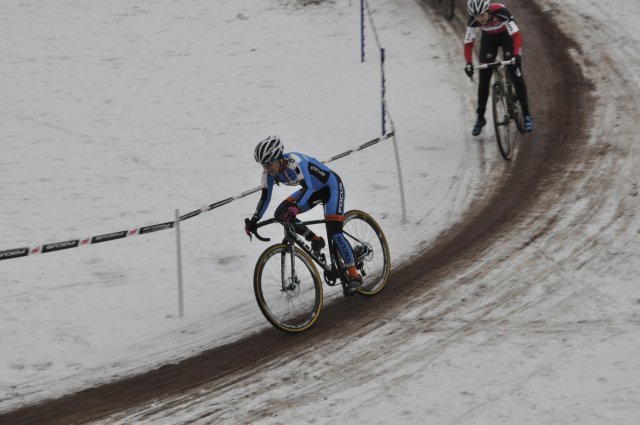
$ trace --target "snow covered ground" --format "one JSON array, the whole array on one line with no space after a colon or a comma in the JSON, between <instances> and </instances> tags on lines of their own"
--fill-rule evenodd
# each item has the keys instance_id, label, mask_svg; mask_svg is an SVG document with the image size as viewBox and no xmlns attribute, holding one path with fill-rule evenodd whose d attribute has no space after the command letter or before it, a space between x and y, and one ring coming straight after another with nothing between
<instances>
[{"instance_id":1,"label":"snow covered ground","mask_svg":"<svg viewBox=\"0 0 640 425\"><path fill-rule=\"evenodd\" d=\"M4 140L0 164L2 249L91 235L170 220L176 207L186 212L256 186L260 172L251 159L253 145L267 133L280 133L287 147L325 158L378 135L378 63L359 64L357 2L337 1L303 7L296 1L218 1L214 10L207 2L157 0L136 5L121 0L84 7L67 0L48 5L7 0L0 5L3 33L7 37L0 107ZM541 206L474 264L358 340L337 338L332 346L306 354L284 368L266 368L217 392L204 389L106 419L104 423L207 423L213 410L219 423L250 422L264 412L261 423L634 424L640 419L640 325L638 185L637 97L640 91L637 21L640 17L634 1L538 1L576 41L575 58L595 85L596 107L591 138L583 144L585 153L602 152L598 161L575 162L576 180ZM174 233L169 231L78 249L0 263L0 411L185 357L268 326L255 306L250 281L254 262L264 245L246 240L241 220L253 210L256 198L239 201L184 223L186 318L177 318ZM397 127L406 186L409 222L402 226L391 145L383 144L333 163L347 186L347 207L365 209L378 218L389 238L394 262L399 263L457 221L501 162L496 151L471 140L459 117L471 115L469 96L452 88L468 85L458 65L460 51L446 50L458 42L429 27L429 17L411 0L375 0L371 3L388 56L389 105Z\"/></svg>"},{"instance_id":2,"label":"snow covered ground","mask_svg":"<svg viewBox=\"0 0 640 425\"><path fill-rule=\"evenodd\" d=\"M214 8L208 1L155 1L140 3L113 1L84 5L70 0L48 4L11 0L0 3L0 17L5 43L0 109L2 125L0 250L113 232L172 220L176 208L185 213L259 185L261 170L252 160L253 146L267 134L279 133L287 148L325 159L380 135L379 65L371 31L367 35L367 62L360 64L358 2L330 2L304 7L297 1L217 1ZM255 210L256 194L185 222L182 229L186 316L177 318L175 233L168 231L56 253L0 262L0 410L144 370L216 346L268 326L254 302L251 281L254 262L267 245L245 238L242 221ZM451 74L443 51L422 10L413 1L371 2L387 57L388 102L395 121L405 181L408 223L403 226L392 144L387 142L332 163L347 187L347 209L362 208L377 218L387 233L396 266L458 219L479 188L483 156L461 123L462 107L452 87L465 76ZM290 191L280 188L275 192L271 210ZM487 154L489 162L498 160L494 150Z\"/></svg>"}]
</instances>

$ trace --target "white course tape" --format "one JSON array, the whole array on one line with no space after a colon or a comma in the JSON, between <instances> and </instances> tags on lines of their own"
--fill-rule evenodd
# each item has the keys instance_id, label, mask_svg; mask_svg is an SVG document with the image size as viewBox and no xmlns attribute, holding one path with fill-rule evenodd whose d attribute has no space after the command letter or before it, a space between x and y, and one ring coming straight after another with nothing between
<instances>
[{"instance_id":1,"label":"white course tape","mask_svg":"<svg viewBox=\"0 0 640 425\"><path fill-rule=\"evenodd\" d=\"M78 239L73 239L30 247L14 248L0 251L0 260L5 260L23 257L31 255L42 254L120 239L154 232L173 228L176 221L171 221L163 223L140 227L129 230L124 230ZM180 216L179 221L183 221L232 202L261 190L260 186L222 200ZM332 157L323 163L328 163L344 157L361 150L374 145L393 136L394 132L389 133L365 143L354 148Z\"/></svg>"}]
</instances>

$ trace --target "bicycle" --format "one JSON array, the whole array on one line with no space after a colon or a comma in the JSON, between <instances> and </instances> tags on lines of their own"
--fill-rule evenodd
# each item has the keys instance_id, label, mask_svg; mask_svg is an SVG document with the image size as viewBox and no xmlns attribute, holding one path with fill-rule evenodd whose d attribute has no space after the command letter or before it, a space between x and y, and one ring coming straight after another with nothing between
<instances>
[{"instance_id":1,"label":"bicycle","mask_svg":"<svg viewBox=\"0 0 640 425\"><path fill-rule=\"evenodd\" d=\"M274 223L283 224L285 237L281 243L270 246L258 258L254 273L254 290L257 303L264 316L275 328L288 333L297 333L307 330L318 320L323 303L323 291L319 273L315 265L319 266L324 272L324 282L330 286L342 285L344 289L348 276L336 247L332 240L328 238L329 263L323 251L316 255L301 236L297 235L292 224L282 223L273 218L259 223L253 233L260 241L271 241L258 234L257 229ZM353 210L344 214L343 233L352 246L356 266L364 282L357 287L357 293L366 296L377 295L386 285L390 271L390 256L387 242L382 230L373 218L363 211ZM307 225L326 223L326 220L313 220L300 223Z\"/></svg>"},{"instance_id":2,"label":"bicycle","mask_svg":"<svg viewBox=\"0 0 640 425\"><path fill-rule=\"evenodd\" d=\"M473 68L476 70L493 68L495 76L494 83L492 87L492 106L494 127L499 150L502 156L506 160L511 160L515 147L515 143L518 135L514 129L514 123L518 133L524 133L524 119L523 112L510 76L507 76L507 66L514 66L516 62L515 58L505 61L498 61L491 63L478 65Z\"/></svg>"},{"instance_id":3,"label":"bicycle","mask_svg":"<svg viewBox=\"0 0 640 425\"><path fill-rule=\"evenodd\" d=\"M441 7L444 15L448 20L452 20L454 15L454 12L455 0L438 0L439 3L441 3Z\"/></svg>"}]
</instances>

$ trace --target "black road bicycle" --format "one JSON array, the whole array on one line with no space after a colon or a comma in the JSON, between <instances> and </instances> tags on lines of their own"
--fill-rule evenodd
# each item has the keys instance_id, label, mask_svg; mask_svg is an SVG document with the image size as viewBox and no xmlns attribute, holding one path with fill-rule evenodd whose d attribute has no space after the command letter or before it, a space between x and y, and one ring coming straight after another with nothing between
<instances>
[{"instance_id":1,"label":"black road bicycle","mask_svg":"<svg viewBox=\"0 0 640 425\"><path fill-rule=\"evenodd\" d=\"M495 133L499 149L502 156L505 160L510 160L515 150L515 146L518 135L524 132L524 118L522 109L519 101L511 78L507 71L507 66L515 66L515 58L507 61L498 61L486 64L481 64L474 67L476 70L489 68L493 68L495 77L492 89L492 104L493 118Z\"/></svg>"},{"instance_id":2,"label":"black road bicycle","mask_svg":"<svg viewBox=\"0 0 640 425\"><path fill-rule=\"evenodd\" d=\"M273 326L282 331L293 333L301 332L311 327L318 319L323 303L323 291L321 278L316 265L324 271L324 281L328 286L345 285L348 281L348 275L336 246L330 238L327 239L330 258L328 262L324 253L316 255L301 236L297 235L292 225L269 219L257 224L257 228L276 223L283 225L285 238L281 243L270 246L261 254L256 264L254 274L254 291L258 305L265 317ZM380 227L373 218L363 211L353 210L345 214L343 233L353 248L356 266L363 280L362 284L358 285L357 293L366 296L373 296L380 292L386 284L390 273L390 256L387 241ZM326 220L303 221L303 225L324 224ZM260 236L256 230L253 234L261 241L271 240Z\"/></svg>"}]
</instances>

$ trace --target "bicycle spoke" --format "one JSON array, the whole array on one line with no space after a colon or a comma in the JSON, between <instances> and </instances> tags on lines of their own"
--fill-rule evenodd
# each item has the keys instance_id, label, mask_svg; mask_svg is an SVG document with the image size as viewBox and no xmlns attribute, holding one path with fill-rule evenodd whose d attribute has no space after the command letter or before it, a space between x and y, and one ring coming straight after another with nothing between
<instances>
[{"instance_id":1,"label":"bicycle spoke","mask_svg":"<svg viewBox=\"0 0 640 425\"><path fill-rule=\"evenodd\" d=\"M343 233L344 233L352 247L357 261L357 265L361 270L363 281L359 292L365 295L372 295L380 291L386 283L388 276L390 264L388 248L383 236L379 236L380 230L376 230L373 226L378 226L369 216L364 213L358 212L349 212L346 216Z\"/></svg>"},{"instance_id":2,"label":"bicycle spoke","mask_svg":"<svg viewBox=\"0 0 640 425\"><path fill-rule=\"evenodd\" d=\"M276 245L266 250L260 258L256 267L255 287L256 297L261 310L267 319L276 327L287 332L300 332L313 324L319 315L322 303L322 289L317 273L306 256L296 249L294 253L295 274L293 270L291 253L286 245Z\"/></svg>"}]
</instances>

